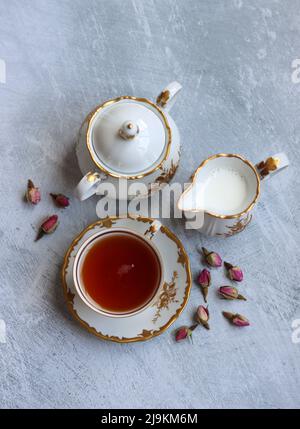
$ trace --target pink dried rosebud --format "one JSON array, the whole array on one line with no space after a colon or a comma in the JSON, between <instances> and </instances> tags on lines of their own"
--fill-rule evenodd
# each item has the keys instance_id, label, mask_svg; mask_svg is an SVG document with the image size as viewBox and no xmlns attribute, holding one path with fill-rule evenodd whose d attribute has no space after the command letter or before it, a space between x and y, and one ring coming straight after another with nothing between
<instances>
[{"instance_id":1,"label":"pink dried rosebud","mask_svg":"<svg viewBox=\"0 0 300 429\"><path fill-rule=\"evenodd\" d=\"M41 198L41 196L39 188L34 186L33 182L29 179L28 181L26 194L25 194L27 201L34 205L36 205L40 202Z\"/></svg>"},{"instance_id":2,"label":"pink dried rosebud","mask_svg":"<svg viewBox=\"0 0 300 429\"><path fill-rule=\"evenodd\" d=\"M240 295L238 291L235 287L227 286L223 286L219 288L219 294L224 298L230 300L236 300L234 299L245 300L246 302L246 298L242 295Z\"/></svg>"},{"instance_id":3,"label":"pink dried rosebud","mask_svg":"<svg viewBox=\"0 0 300 429\"><path fill-rule=\"evenodd\" d=\"M232 264L225 262L224 261L224 265L227 270L229 278L232 280L240 282L243 280L243 273L241 269L237 266L233 266Z\"/></svg>"},{"instance_id":4,"label":"pink dried rosebud","mask_svg":"<svg viewBox=\"0 0 300 429\"><path fill-rule=\"evenodd\" d=\"M193 330L195 329L197 325L194 325L190 327L184 326L180 327L176 332L175 336L175 340L178 342L179 341L184 340L188 338L191 339Z\"/></svg>"},{"instance_id":5,"label":"pink dried rosebud","mask_svg":"<svg viewBox=\"0 0 300 429\"><path fill-rule=\"evenodd\" d=\"M205 303L206 302L207 302L208 287L210 286L211 280L211 275L209 270L205 269L203 269L200 273L198 277L198 283L200 286L201 287Z\"/></svg>"},{"instance_id":6,"label":"pink dried rosebud","mask_svg":"<svg viewBox=\"0 0 300 429\"><path fill-rule=\"evenodd\" d=\"M50 194L54 200L57 205L58 206L64 208L68 207L69 205L69 198L62 194L56 194L50 193Z\"/></svg>"},{"instance_id":7,"label":"pink dried rosebud","mask_svg":"<svg viewBox=\"0 0 300 429\"><path fill-rule=\"evenodd\" d=\"M219 254L215 252L211 252L206 249L207 248L202 247L202 250L206 261L210 266L215 267L220 267L222 264L222 260Z\"/></svg>"},{"instance_id":8,"label":"pink dried rosebud","mask_svg":"<svg viewBox=\"0 0 300 429\"><path fill-rule=\"evenodd\" d=\"M198 282L201 287L209 287L210 285L211 279L211 275L209 270L205 269L203 269L200 273L198 277Z\"/></svg>"},{"instance_id":9,"label":"pink dried rosebud","mask_svg":"<svg viewBox=\"0 0 300 429\"><path fill-rule=\"evenodd\" d=\"M249 326L250 324L250 323L247 318L239 314L235 314L228 312L223 312L224 317L228 319L230 322L236 326L241 327Z\"/></svg>"},{"instance_id":10,"label":"pink dried rosebud","mask_svg":"<svg viewBox=\"0 0 300 429\"><path fill-rule=\"evenodd\" d=\"M44 234L48 234L53 233L56 229L58 225L58 216L56 215L52 215L44 221L40 227L40 228L36 241L40 239Z\"/></svg>"},{"instance_id":11,"label":"pink dried rosebud","mask_svg":"<svg viewBox=\"0 0 300 429\"><path fill-rule=\"evenodd\" d=\"M207 329L210 329L208 322L209 318L209 314L208 307L203 307L205 306L200 305L197 310L196 315L196 321Z\"/></svg>"}]
</instances>

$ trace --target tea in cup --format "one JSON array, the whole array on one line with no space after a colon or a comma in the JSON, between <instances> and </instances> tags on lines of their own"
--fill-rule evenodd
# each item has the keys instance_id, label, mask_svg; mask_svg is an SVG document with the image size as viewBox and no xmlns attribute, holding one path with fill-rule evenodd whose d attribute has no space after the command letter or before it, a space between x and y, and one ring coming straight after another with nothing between
<instances>
[{"instance_id":1,"label":"tea in cup","mask_svg":"<svg viewBox=\"0 0 300 429\"><path fill-rule=\"evenodd\" d=\"M97 233L84 242L76 255L73 272L75 286L80 297L90 308L103 315L113 317L126 317L136 314L153 304L159 292L162 281L162 264L160 255L154 244L146 237L125 229Z\"/></svg>"}]
</instances>

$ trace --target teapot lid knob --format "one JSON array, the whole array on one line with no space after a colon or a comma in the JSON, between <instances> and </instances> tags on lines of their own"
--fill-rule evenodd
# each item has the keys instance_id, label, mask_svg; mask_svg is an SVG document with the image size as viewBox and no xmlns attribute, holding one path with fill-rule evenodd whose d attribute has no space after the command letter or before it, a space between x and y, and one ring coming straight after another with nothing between
<instances>
[{"instance_id":1,"label":"teapot lid knob","mask_svg":"<svg viewBox=\"0 0 300 429\"><path fill-rule=\"evenodd\" d=\"M136 124L132 121L127 121L123 123L119 131L119 134L122 138L126 140L130 140L137 136L137 135L139 132L139 128L137 124Z\"/></svg>"}]
</instances>

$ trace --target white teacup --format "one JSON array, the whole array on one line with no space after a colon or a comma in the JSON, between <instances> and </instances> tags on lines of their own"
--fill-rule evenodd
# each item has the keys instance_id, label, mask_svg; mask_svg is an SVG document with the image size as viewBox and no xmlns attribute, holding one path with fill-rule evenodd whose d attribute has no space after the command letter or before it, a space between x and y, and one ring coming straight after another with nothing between
<instances>
[{"instance_id":1,"label":"white teacup","mask_svg":"<svg viewBox=\"0 0 300 429\"><path fill-rule=\"evenodd\" d=\"M260 184L262 179L268 178L290 165L287 156L283 153L279 153L255 165L238 154L220 154L214 155L202 162L192 176L192 183L179 199L178 208L184 212L185 216L189 220L188 224L190 228L197 229L206 235L213 236L228 237L244 230L252 218L252 212L258 200L260 193Z\"/></svg>"},{"instance_id":2,"label":"white teacup","mask_svg":"<svg viewBox=\"0 0 300 429\"><path fill-rule=\"evenodd\" d=\"M151 231L147 234L142 235L135 231L123 228L116 228L112 231L105 230L99 231L91 236L85 241L83 242L76 255L73 267L73 279L78 295L85 304L90 308L101 315L116 318L133 316L143 311L154 304L161 292L164 281L164 266L162 258L159 251L151 239L155 233ZM160 268L160 280L151 298L138 307L134 308L129 311L112 311L105 308L93 299L88 292L83 280L82 273L82 267L86 256L91 248L100 240L105 236L106 237L112 234L116 235L118 233L133 236L141 240L152 249L158 260ZM160 226L159 222L156 223Z\"/></svg>"}]
</instances>

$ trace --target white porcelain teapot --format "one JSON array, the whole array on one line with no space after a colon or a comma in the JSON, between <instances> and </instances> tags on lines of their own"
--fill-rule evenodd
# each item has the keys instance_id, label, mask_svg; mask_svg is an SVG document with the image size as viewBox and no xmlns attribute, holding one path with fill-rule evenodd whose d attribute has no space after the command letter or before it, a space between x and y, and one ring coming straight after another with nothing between
<instances>
[{"instance_id":1,"label":"white porcelain teapot","mask_svg":"<svg viewBox=\"0 0 300 429\"><path fill-rule=\"evenodd\" d=\"M180 155L180 138L177 126L168 113L174 102L178 93L181 89L181 85L177 82L172 82L160 93L155 103L147 99L130 96L123 96L109 100L98 106L87 116L80 129L76 152L80 168L84 176L75 189L75 194L80 200L84 200L95 194L101 181L108 180L118 187L119 179L127 179L129 188L130 183L138 181L145 185L146 192L139 196L147 196L154 190L159 190L164 184L169 182L174 175L178 166Z\"/></svg>"}]
</instances>

